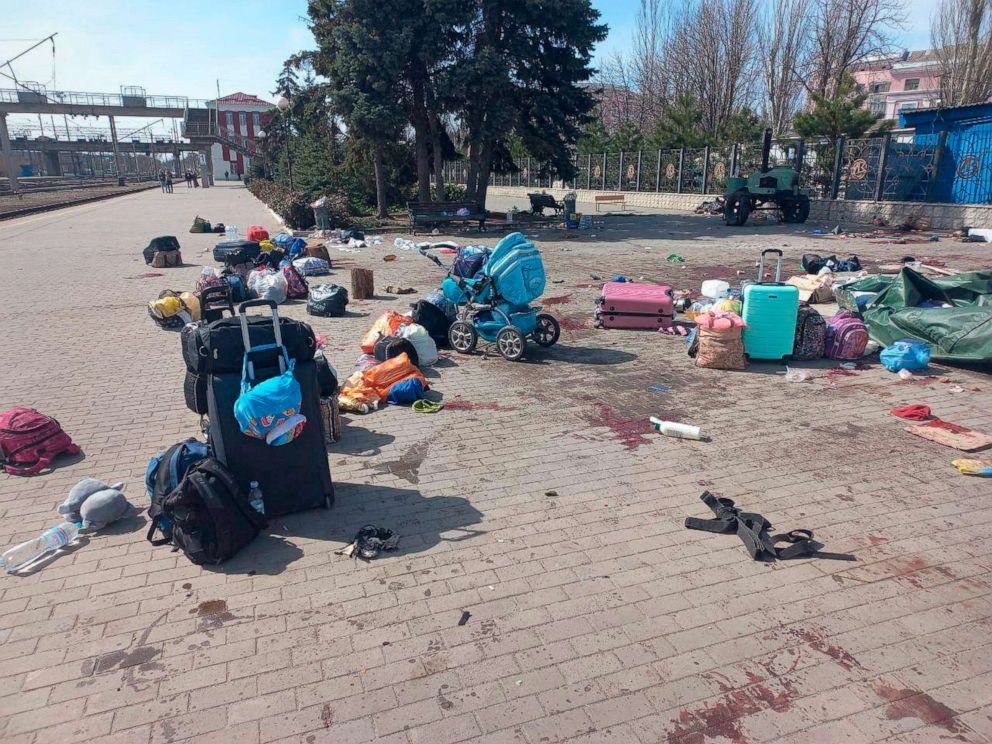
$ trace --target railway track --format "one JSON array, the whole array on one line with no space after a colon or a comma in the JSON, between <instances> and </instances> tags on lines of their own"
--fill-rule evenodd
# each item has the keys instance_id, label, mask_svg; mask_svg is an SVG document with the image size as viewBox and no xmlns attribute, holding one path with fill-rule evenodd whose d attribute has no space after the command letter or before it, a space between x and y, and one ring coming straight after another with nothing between
<instances>
[{"instance_id":1,"label":"railway track","mask_svg":"<svg viewBox=\"0 0 992 744\"><path fill-rule=\"evenodd\" d=\"M122 188L116 185L116 180L83 186L76 184L72 188L60 187L40 187L23 190L21 199L0 191L0 221L16 218L112 198L159 187L157 181L149 181ZM66 198L37 201L33 203L24 204L23 199L29 200L33 197L42 197L46 195L55 195Z\"/></svg>"}]
</instances>

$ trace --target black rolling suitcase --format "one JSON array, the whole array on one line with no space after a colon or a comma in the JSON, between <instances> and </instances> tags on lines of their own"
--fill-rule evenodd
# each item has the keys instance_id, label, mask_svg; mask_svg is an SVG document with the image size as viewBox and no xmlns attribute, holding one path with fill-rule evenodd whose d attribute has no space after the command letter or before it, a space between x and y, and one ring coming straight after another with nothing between
<instances>
[{"instance_id":1,"label":"black rolling suitcase","mask_svg":"<svg viewBox=\"0 0 992 744\"><path fill-rule=\"evenodd\" d=\"M241 392L242 375L240 371L209 375L207 384L208 436L215 457L232 472L240 487L247 493L251 481L258 481L262 491L267 515L276 516L319 507L329 508L333 503L334 495L324 437L316 363L311 360L295 363L294 376L300 384L302 395L301 413L308 419L302 432L293 442L279 446L270 446L263 441L243 434L234 415L234 405ZM259 382L280 374L280 366L254 367L254 379ZM242 314L251 306L269 305L272 310L271 326L279 322L275 304L260 300L241 304L239 310ZM281 340L276 332L276 344Z\"/></svg>"},{"instance_id":2,"label":"black rolling suitcase","mask_svg":"<svg viewBox=\"0 0 992 744\"><path fill-rule=\"evenodd\" d=\"M213 249L213 257L215 261L233 266L242 263L252 263L261 253L260 243L253 241L223 241L216 244Z\"/></svg>"}]
</instances>

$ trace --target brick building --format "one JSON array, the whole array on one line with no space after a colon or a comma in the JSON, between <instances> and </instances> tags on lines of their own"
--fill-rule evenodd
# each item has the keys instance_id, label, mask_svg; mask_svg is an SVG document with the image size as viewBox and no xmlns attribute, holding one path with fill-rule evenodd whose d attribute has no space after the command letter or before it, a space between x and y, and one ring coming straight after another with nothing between
<instances>
[{"instance_id":1,"label":"brick building","mask_svg":"<svg viewBox=\"0 0 992 744\"><path fill-rule=\"evenodd\" d=\"M237 92L209 102L210 107L216 106L221 134L230 139L244 138L253 143L274 109L274 105L251 94ZM225 144L215 143L211 148L210 155L212 159L215 180L223 180L225 172L232 179L247 172L250 165L251 158L237 151ZM231 133L238 136L231 137Z\"/></svg>"}]
</instances>

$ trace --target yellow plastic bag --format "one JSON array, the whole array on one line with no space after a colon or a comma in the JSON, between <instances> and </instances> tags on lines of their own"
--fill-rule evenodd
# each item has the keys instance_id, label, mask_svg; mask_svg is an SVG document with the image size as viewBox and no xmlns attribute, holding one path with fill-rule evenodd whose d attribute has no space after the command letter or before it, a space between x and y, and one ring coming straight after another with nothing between
<instances>
[{"instance_id":1,"label":"yellow plastic bag","mask_svg":"<svg viewBox=\"0 0 992 744\"><path fill-rule=\"evenodd\" d=\"M270 240L264 239L259 242L259 246L262 252L268 253L275 248L275 244Z\"/></svg>"}]
</instances>

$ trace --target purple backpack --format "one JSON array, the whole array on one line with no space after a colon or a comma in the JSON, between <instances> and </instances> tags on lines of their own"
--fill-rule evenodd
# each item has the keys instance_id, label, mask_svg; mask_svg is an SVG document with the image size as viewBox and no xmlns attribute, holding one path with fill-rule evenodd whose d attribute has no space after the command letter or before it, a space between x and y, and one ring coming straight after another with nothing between
<instances>
[{"instance_id":1,"label":"purple backpack","mask_svg":"<svg viewBox=\"0 0 992 744\"><path fill-rule=\"evenodd\" d=\"M852 360L860 358L864 353L869 340L869 335L866 326L860 317L851 311L843 310L833 317L827 325L826 356L831 359L840 360Z\"/></svg>"}]
</instances>

